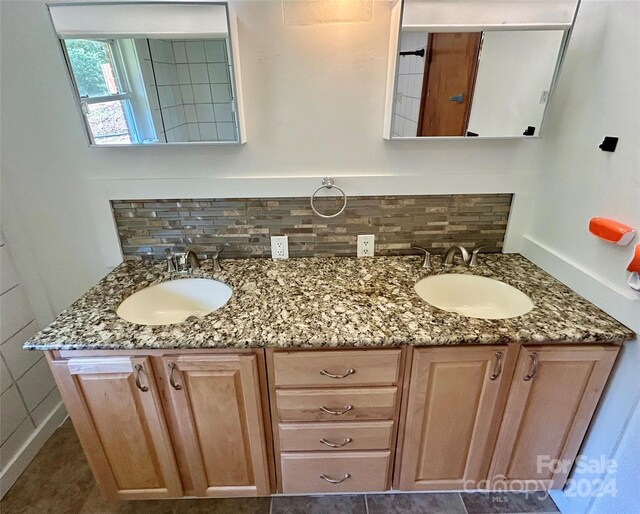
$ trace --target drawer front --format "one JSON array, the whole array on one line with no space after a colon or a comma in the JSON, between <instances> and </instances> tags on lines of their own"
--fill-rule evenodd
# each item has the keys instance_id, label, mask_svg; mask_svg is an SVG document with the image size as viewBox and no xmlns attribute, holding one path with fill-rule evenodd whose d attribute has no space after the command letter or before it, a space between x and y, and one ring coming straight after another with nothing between
<instances>
[{"instance_id":1,"label":"drawer front","mask_svg":"<svg viewBox=\"0 0 640 514\"><path fill-rule=\"evenodd\" d=\"M391 445L393 421L372 421L368 422L348 421L346 422L295 423L280 423L279 428L281 451L328 451L349 450L366 450L389 449Z\"/></svg>"},{"instance_id":2,"label":"drawer front","mask_svg":"<svg viewBox=\"0 0 640 514\"><path fill-rule=\"evenodd\" d=\"M280 421L315 421L328 420L333 421L379 419L393 419L394 415L397 391L396 387L378 388L305 390L276 390L277 406Z\"/></svg>"},{"instance_id":3,"label":"drawer front","mask_svg":"<svg viewBox=\"0 0 640 514\"><path fill-rule=\"evenodd\" d=\"M390 349L389 350L317 351L274 352L275 386L280 387L331 386L396 385L399 376L401 349Z\"/></svg>"},{"instance_id":4,"label":"drawer front","mask_svg":"<svg viewBox=\"0 0 640 514\"><path fill-rule=\"evenodd\" d=\"M309 453L282 453L281 458L283 493L313 493L385 491L389 488L389 474L390 451L374 451L372 452Z\"/></svg>"}]
</instances>

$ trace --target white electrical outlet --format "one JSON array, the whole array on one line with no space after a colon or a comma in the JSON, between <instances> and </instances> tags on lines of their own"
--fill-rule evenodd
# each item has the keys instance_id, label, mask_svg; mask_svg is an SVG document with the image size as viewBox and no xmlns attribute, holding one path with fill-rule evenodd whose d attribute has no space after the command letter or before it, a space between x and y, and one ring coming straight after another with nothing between
<instances>
[{"instance_id":1,"label":"white electrical outlet","mask_svg":"<svg viewBox=\"0 0 640 514\"><path fill-rule=\"evenodd\" d=\"M357 235L357 257L370 257L374 256L375 235Z\"/></svg>"},{"instance_id":2,"label":"white electrical outlet","mask_svg":"<svg viewBox=\"0 0 640 514\"><path fill-rule=\"evenodd\" d=\"M273 259L289 259L288 244L288 236L271 236L271 253Z\"/></svg>"}]
</instances>

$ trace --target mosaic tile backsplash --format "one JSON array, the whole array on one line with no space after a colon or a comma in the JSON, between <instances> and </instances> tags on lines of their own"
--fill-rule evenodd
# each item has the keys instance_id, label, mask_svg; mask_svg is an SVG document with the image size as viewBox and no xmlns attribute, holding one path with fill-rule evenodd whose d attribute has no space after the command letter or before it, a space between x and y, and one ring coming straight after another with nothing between
<instances>
[{"instance_id":1,"label":"mosaic tile backsplash","mask_svg":"<svg viewBox=\"0 0 640 514\"><path fill-rule=\"evenodd\" d=\"M371 196L350 197L345 212L336 218L325 219L313 214L308 197L294 198L180 199L146 200L119 200L111 202L123 253L125 259L164 259L164 248L179 250L191 248L202 258L216 248L225 247L221 258L270 257L270 235L288 235L290 257L321 256L355 256L357 234L375 234L375 254L383 255L416 254L410 247L417 244L440 254L453 243L469 247L486 246L488 252L500 252L503 244L512 200L512 194L475 194L470 195ZM337 198L319 198L315 205L320 212L336 212L342 204Z\"/></svg>"}]
</instances>

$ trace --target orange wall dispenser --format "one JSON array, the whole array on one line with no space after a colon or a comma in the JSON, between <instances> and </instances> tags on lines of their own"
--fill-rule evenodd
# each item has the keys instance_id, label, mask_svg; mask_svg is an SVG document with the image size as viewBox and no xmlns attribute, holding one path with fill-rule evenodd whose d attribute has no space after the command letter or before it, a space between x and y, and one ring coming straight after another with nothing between
<instances>
[{"instance_id":1,"label":"orange wall dispenser","mask_svg":"<svg viewBox=\"0 0 640 514\"><path fill-rule=\"evenodd\" d=\"M636 231L632 228L615 220L599 217L595 217L590 220L589 226L589 230L592 234L601 239L608 242L624 246L628 245L634 238Z\"/></svg>"},{"instance_id":2,"label":"orange wall dispenser","mask_svg":"<svg viewBox=\"0 0 640 514\"><path fill-rule=\"evenodd\" d=\"M634 254L628 266L627 267L627 271L631 272L635 272L640 274L640 243L636 243L634 250Z\"/></svg>"}]
</instances>

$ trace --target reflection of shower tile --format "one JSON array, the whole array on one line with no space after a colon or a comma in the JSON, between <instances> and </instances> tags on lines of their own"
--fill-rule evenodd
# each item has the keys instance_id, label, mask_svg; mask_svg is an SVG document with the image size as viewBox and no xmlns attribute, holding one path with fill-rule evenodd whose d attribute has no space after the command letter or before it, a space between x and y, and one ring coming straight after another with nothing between
<instances>
[{"instance_id":1,"label":"reflection of shower tile","mask_svg":"<svg viewBox=\"0 0 640 514\"><path fill-rule=\"evenodd\" d=\"M236 139L235 128L234 123L216 123L217 127L218 139L221 141L232 141Z\"/></svg>"},{"instance_id":2,"label":"reflection of shower tile","mask_svg":"<svg viewBox=\"0 0 640 514\"><path fill-rule=\"evenodd\" d=\"M197 123L187 123L187 128L189 136L190 141L200 141L201 139L200 134Z\"/></svg>"},{"instance_id":3,"label":"reflection of shower tile","mask_svg":"<svg viewBox=\"0 0 640 514\"><path fill-rule=\"evenodd\" d=\"M204 46L202 41L188 41L185 43L186 47L187 59L189 63L201 63L205 62L205 55Z\"/></svg>"},{"instance_id":4,"label":"reflection of shower tile","mask_svg":"<svg viewBox=\"0 0 640 514\"><path fill-rule=\"evenodd\" d=\"M196 113L198 122L211 122L215 121L213 105L211 104L196 104Z\"/></svg>"},{"instance_id":5,"label":"reflection of shower tile","mask_svg":"<svg viewBox=\"0 0 640 514\"><path fill-rule=\"evenodd\" d=\"M194 98L196 103L211 103L212 99L211 98L211 92L209 84L193 84L193 90Z\"/></svg>"},{"instance_id":6,"label":"reflection of shower tile","mask_svg":"<svg viewBox=\"0 0 640 514\"><path fill-rule=\"evenodd\" d=\"M189 68L187 64L177 64L177 69L178 79L180 84L190 84L191 82L190 74L189 72Z\"/></svg>"},{"instance_id":7,"label":"reflection of shower tile","mask_svg":"<svg viewBox=\"0 0 640 514\"><path fill-rule=\"evenodd\" d=\"M206 64L189 64L189 70L191 78L191 82L194 84L209 84L209 78Z\"/></svg>"},{"instance_id":8,"label":"reflection of shower tile","mask_svg":"<svg viewBox=\"0 0 640 514\"><path fill-rule=\"evenodd\" d=\"M194 103L194 92L191 85L184 85L180 86L181 95L183 100L183 103Z\"/></svg>"},{"instance_id":9,"label":"reflection of shower tile","mask_svg":"<svg viewBox=\"0 0 640 514\"><path fill-rule=\"evenodd\" d=\"M212 97L214 102L226 102L230 101L230 93L229 88L227 84L211 84L211 91Z\"/></svg>"},{"instance_id":10,"label":"reflection of shower tile","mask_svg":"<svg viewBox=\"0 0 640 514\"><path fill-rule=\"evenodd\" d=\"M196 108L195 105L184 105L184 111L186 120L188 123L197 122Z\"/></svg>"},{"instance_id":11,"label":"reflection of shower tile","mask_svg":"<svg viewBox=\"0 0 640 514\"><path fill-rule=\"evenodd\" d=\"M215 118L217 122L233 121L232 115L231 104L227 103L214 103Z\"/></svg>"},{"instance_id":12,"label":"reflection of shower tile","mask_svg":"<svg viewBox=\"0 0 640 514\"><path fill-rule=\"evenodd\" d=\"M176 63L186 63L187 59L185 43L183 42L173 42L173 51Z\"/></svg>"},{"instance_id":13,"label":"reflection of shower tile","mask_svg":"<svg viewBox=\"0 0 640 514\"><path fill-rule=\"evenodd\" d=\"M221 40L217 41L206 41L204 45L206 56L206 61L210 63L215 62L226 62L226 54L224 41Z\"/></svg>"},{"instance_id":14,"label":"reflection of shower tile","mask_svg":"<svg viewBox=\"0 0 640 514\"><path fill-rule=\"evenodd\" d=\"M209 78L211 83L228 83L229 81L227 71L227 67L226 63L214 63L212 64L208 64Z\"/></svg>"},{"instance_id":15,"label":"reflection of shower tile","mask_svg":"<svg viewBox=\"0 0 640 514\"><path fill-rule=\"evenodd\" d=\"M217 132L215 123L199 123L198 126L200 131L201 139L203 140L214 141L218 140Z\"/></svg>"}]
</instances>

